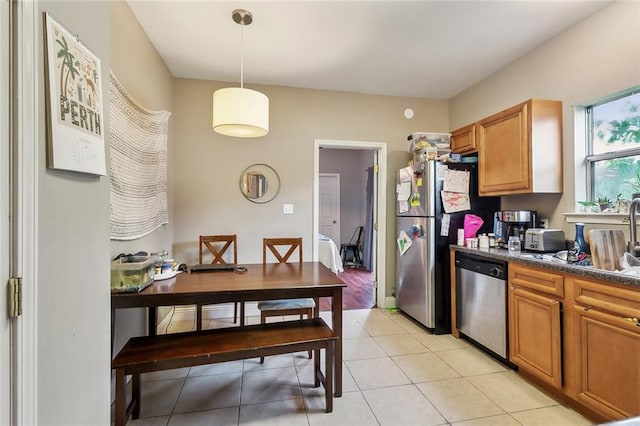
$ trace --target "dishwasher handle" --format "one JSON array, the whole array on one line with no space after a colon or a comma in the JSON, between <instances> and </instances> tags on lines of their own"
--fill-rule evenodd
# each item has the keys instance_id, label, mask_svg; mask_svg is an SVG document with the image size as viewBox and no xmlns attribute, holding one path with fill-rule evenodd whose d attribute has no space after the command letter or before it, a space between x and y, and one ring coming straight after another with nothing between
<instances>
[{"instance_id":1,"label":"dishwasher handle","mask_svg":"<svg viewBox=\"0 0 640 426\"><path fill-rule=\"evenodd\" d=\"M502 280L506 280L507 274L507 263L488 258L473 257L471 256L457 254L455 261L456 268L468 270Z\"/></svg>"}]
</instances>

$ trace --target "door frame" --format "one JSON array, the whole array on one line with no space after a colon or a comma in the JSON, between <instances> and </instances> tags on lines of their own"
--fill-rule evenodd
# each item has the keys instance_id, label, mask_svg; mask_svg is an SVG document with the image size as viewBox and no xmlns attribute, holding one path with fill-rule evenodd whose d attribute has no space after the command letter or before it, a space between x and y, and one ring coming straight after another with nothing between
<instances>
[{"instance_id":1,"label":"door frame","mask_svg":"<svg viewBox=\"0 0 640 426\"><path fill-rule=\"evenodd\" d=\"M11 195L10 164L10 103L11 95L4 96L0 105L0 279L6 285L10 276L11 255L10 250L10 199ZM15 424L12 417L15 391L12 386L13 381L10 373L13 369L14 357L14 347L11 343L11 336L13 332L13 323L4 312L0 314L0 371L4 372L0 376L0 424ZM11 2L1 1L0 9L0 93L11 93L10 86L10 10ZM8 291L0 291L0 306L7 306Z\"/></svg>"},{"instance_id":2,"label":"door frame","mask_svg":"<svg viewBox=\"0 0 640 426\"><path fill-rule=\"evenodd\" d=\"M11 217L9 224L9 275L22 278L22 315L10 320L11 348L11 393L9 397L11 424L39 424L37 408L38 400L37 290L38 282L37 253L38 249L37 226L38 209L37 196L37 187L40 170L42 117L40 112L39 83L43 62L40 56L42 41L38 35L39 25L38 0L28 1L10 1L9 14L11 24L9 47L9 84L11 95L10 113L9 162L10 172L8 186ZM6 403L4 393L2 404Z\"/></svg>"},{"instance_id":3,"label":"door frame","mask_svg":"<svg viewBox=\"0 0 640 426\"><path fill-rule=\"evenodd\" d=\"M377 283L376 294L376 304L378 308L386 308L386 208L387 144L383 142L314 139L314 178L313 201L313 233L312 238L313 246L313 259L318 260L319 203L319 160L321 148L340 149L376 150L378 163L378 171L376 175L377 193L374 218L377 217L377 230L374 225L372 245L375 255L373 261L374 279Z\"/></svg>"}]
</instances>

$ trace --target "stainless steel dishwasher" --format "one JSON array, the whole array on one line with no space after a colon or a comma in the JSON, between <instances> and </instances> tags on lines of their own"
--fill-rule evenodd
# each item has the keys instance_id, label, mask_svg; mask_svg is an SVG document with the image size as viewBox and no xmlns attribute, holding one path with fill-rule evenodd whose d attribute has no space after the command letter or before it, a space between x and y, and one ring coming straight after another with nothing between
<instances>
[{"instance_id":1,"label":"stainless steel dishwasher","mask_svg":"<svg viewBox=\"0 0 640 426\"><path fill-rule=\"evenodd\" d=\"M457 252L455 261L456 269L456 312L457 328L462 334L492 352L507 363L507 263L495 259L475 256Z\"/></svg>"}]
</instances>

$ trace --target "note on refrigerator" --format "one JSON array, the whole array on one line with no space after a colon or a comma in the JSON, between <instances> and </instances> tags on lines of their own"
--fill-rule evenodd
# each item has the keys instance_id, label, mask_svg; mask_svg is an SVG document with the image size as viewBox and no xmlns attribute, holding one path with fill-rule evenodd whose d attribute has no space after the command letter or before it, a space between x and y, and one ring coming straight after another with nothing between
<instances>
[{"instance_id":1,"label":"note on refrigerator","mask_svg":"<svg viewBox=\"0 0 640 426\"><path fill-rule=\"evenodd\" d=\"M447 213L459 212L460 211L470 210L470 199L468 193L441 191L441 194L444 211Z\"/></svg>"},{"instance_id":2,"label":"note on refrigerator","mask_svg":"<svg viewBox=\"0 0 640 426\"><path fill-rule=\"evenodd\" d=\"M411 181L402 181L404 182L400 182L397 186L397 200L400 201L407 201L411 195Z\"/></svg>"},{"instance_id":3,"label":"note on refrigerator","mask_svg":"<svg viewBox=\"0 0 640 426\"><path fill-rule=\"evenodd\" d=\"M443 190L448 192L469 193L469 187L470 175L469 171L461 170L447 169L444 175Z\"/></svg>"},{"instance_id":4,"label":"note on refrigerator","mask_svg":"<svg viewBox=\"0 0 640 426\"><path fill-rule=\"evenodd\" d=\"M440 236L446 237L449 235L450 221L450 215L446 213L442 215Z\"/></svg>"},{"instance_id":5,"label":"note on refrigerator","mask_svg":"<svg viewBox=\"0 0 640 426\"><path fill-rule=\"evenodd\" d=\"M400 254L401 255L402 255L409 249L412 244L411 238L409 236L404 230L401 230L397 239L397 243Z\"/></svg>"},{"instance_id":6,"label":"note on refrigerator","mask_svg":"<svg viewBox=\"0 0 640 426\"><path fill-rule=\"evenodd\" d=\"M407 167L401 168L398 173L399 175L399 179L397 179L401 182L411 182L413 178L414 174L413 168L409 166Z\"/></svg>"},{"instance_id":7,"label":"note on refrigerator","mask_svg":"<svg viewBox=\"0 0 640 426\"><path fill-rule=\"evenodd\" d=\"M445 174L448 169L448 166L444 163L437 162L436 165L436 180L439 181L443 181L445 178Z\"/></svg>"}]
</instances>

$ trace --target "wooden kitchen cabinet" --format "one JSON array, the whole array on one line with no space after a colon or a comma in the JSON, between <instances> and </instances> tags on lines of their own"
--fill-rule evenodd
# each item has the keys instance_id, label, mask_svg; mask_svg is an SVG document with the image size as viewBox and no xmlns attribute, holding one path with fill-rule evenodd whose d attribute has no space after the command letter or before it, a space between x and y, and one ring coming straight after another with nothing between
<instances>
[{"instance_id":1,"label":"wooden kitchen cabinet","mask_svg":"<svg viewBox=\"0 0 640 426\"><path fill-rule=\"evenodd\" d=\"M528 373L545 383L557 389L561 389L563 384L562 355L562 298L564 294L564 280L563 276L538 269L511 263L509 267L509 360Z\"/></svg>"},{"instance_id":2,"label":"wooden kitchen cabinet","mask_svg":"<svg viewBox=\"0 0 640 426\"><path fill-rule=\"evenodd\" d=\"M575 321L576 347L575 361L577 376L577 400L589 408L609 419L618 419L640 415L640 325L638 321L640 317L640 292L625 288L580 278L570 278L575 293L573 310Z\"/></svg>"},{"instance_id":3,"label":"wooden kitchen cabinet","mask_svg":"<svg viewBox=\"0 0 640 426\"><path fill-rule=\"evenodd\" d=\"M467 154L477 152L476 135L476 124L472 124L453 131L451 135L451 151L454 153Z\"/></svg>"},{"instance_id":4,"label":"wooden kitchen cabinet","mask_svg":"<svg viewBox=\"0 0 640 426\"><path fill-rule=\"evenodd\" d=\"M476 123L476 137L479 162L479 195L484 196L535 193L563 193L562 156L562 105L561 101L543 100L529 100L486 118Z\"/></svg>"}]
</instances>

